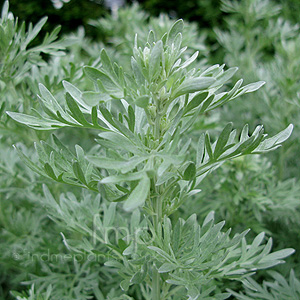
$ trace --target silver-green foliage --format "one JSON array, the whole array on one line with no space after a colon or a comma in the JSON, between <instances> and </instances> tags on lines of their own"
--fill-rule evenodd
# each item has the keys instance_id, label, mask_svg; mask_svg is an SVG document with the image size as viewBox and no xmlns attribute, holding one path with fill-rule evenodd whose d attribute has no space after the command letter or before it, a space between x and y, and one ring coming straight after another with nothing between
<instances>
[{"instance_id":1,"label":"silver-green foliage","mask_svg":"<svg viewBox=\"0 0 300 300\"><path fill-rule=\"evenodd\" d=\"M132 54L132 50L135 40L136 33L138 37L137 42L139 46L144 46L147 41L147 36L149 31L152 30L156 33L157 38L160 39L169 29L172 25L173 21L166 15L162 14L158 17L149 16L136 2L135 4L129 7L123 7L118 10L118 14L95 20L91 20L90 24L95 27L107 37L109 44L112 48L111 51L118 61L122 61L122 65L127 69L130 65L130 58ZM206 34L198 29L197 24L186 22L182 32L183 36L182 46L188 46L185 56L192 54L192 51L199 51L201 59L201 64L203 64L208 53L208 49L205 43ZM127 21L131 19L131 23Z\"/></svg>"},{"instance_id":2,"label":"silver-green foliage","mask_svg":"<svg viewBox=\"0 0 300 300\"><path fill-rule=\"evenodd\" d=\"M212 110L241 95L258 89L263 83L259 82L242 87L240 79L229 92L218 92L224 83L236 72L235 68L224 71L224 66L214 66L204 71L197 69L185 69L196 59L197 53L182 63L180 57L185 49L180 47L182 22L178 21L162 39L156 42L152 30L149 34L149 41L144 49L135 47L132 59L132 74L123 73L122 67L112 63L104 50L101 53L102 68L100 70L90 67L85 67L85 72L95 84L96 91L81 91L67 81L63 83L66 91L64 108L42 84L39 98L45 114L38 113L34 116L11 112L8 113L12 118L35 129L48 130L63 127L89 128L99 130L97 142L101 147L96 155L89 155L86 159L81 149L75 158L67 151L56 151L44 143L36 148L43 163L41 167L30 164L32 168L62 182L70 171L80 184L88 185L87 179L92 183L102 178L99 185L106 190L118 190L115 185L125 181L139 182L139 186L127 187L128 191L118 192L125 201L125 206L129 210L144 204L148 196L150 179L156 176L157 186L173 184L181 185L179 201L188 193L192 192L195 185L212 169L217 167L226 160L246 154L261 153L275 149L291 134L292 125L272 138L267 138L259 125L249 137L248 126L244 127L238 141L235 140L236 130L232 130L232 124L228 124L215 142L211 143L208 133L200 137L196 147L197 161L189 161L185 154L190 148L190 140L184 138L184 134L193 124L198 116ZM97 168L108 170L106 176L97 173ZM139 190L142 197L135 195ZM177 195L164 195L173 197Z\"/></svg>"},{"instance_id":3,"label":"silver-green foliage","mask_svg":"<svg viewBox=\"0 0 300 300\"><path fill-rule=\"evenodd\" d=\"M274 280L273 282L269 281L264 281L262 285L259 284L249 277L248 282L245 282L246 288L246 294L239 293L233 292L233 295L239 300L248 300L252 299L263 300L276 300L287 299L285 300L299 299L300 295L300 282L296 277L293 269L290 273L289 280L286 280L282 275L277 272L271 271L268 272L269 274Z\"/></svg>"},{"instance_id":4,"label":"silver-green foliage","mask_svg":"<svg viewBox=\"0 0 300 300\"><path fill-rule=\"evenodd\" d=\"M227 30L215 29L217 39L222 48L225 62L229 66L238 65L246 81L263 80L267 82L265 88L257 92L254 97L249 95L248 100L242 105L229 105L224 113L224 118L230 120L234 117L241 124L247 119L257 120L257 122L263 122L267 129L275 132L280 128L286 126L290 121L294 124L295 128L299 128L299 81L300 77L299 58L300 41L299 36L299 24L292 24L281 15L281 6L274 1L264 0L236 1L222 0L222 9L230 15L226 20L228 24ZM298 138L295 134L289 142L289 150L274 152L274 164L278 166L278 174L280 179L287 178L291 176L298 177L298 165L294 158L299 149Z\"/></svg>"},{"instance_id":5,"label":"silver-green foliage","mask_svg":"<svg viewBox=\"0 0 300 300\"><path fill-rule=\"evenodd\" d=\"M96 139L96 146L85 151L77 145L75 154L55 136L49 144L43 141L35 144L39 162L32 160L17 147L20 156L29 167L39 174L59 182L86 188L101 194L94 200L86 195L80 203L73 194L62 195L57 202L45 186L44 192L46 206L52 219L66 229L62 233L64 244L71 253L101 254L102 260L96 263L74 261L73 266L56 265L51 267L46 277L27 282L41 285L47 283L57 287L51 294L53 299L86 299L93 294L99 299L104 299L102 292L112 299L104 287L97 288L97 281L121 282L122 297L133 296L137 299L224 299L230 296L219 283L226 279L241 281L258 270L268 268L283 263L282 259L293 253L293 249L285 249L271 253L272 239L263 244L264 234L259 234L250 245L245 240L246 232L230 237L230 230L223 232L224 222L215 224L213 213L208 214L201 227L193 214L187 221L180 219L176 222L168 217L178 209L183 202L199 192L202 179L227 160L249 154L258 154L277 149L291 134L292 125L269 139L260 125L250 134L246 124L238 137L230 122L213 143L208 133L202 134L196 141L188 136L198 117L244 94L255 91L262 86L263 81L243 86L240 79L227 93L223 86L237 72L236 68L225 70L224 66L216 65L204 70L198 68L196 62L198 52L185 58L186 47L182 47L183 22L179 19L159 40L153 31L149 32L145 46L139 47L136 39L131 60L131 70L126 72L116 62L112 62L105 50L100 51L100 68L88 66L84 68L84 76L93 82L94 90L83 91L68 81L63 81L64 97L56 97L41 83L39 99L42 110L34 110L32 114L7 112L11 118L34 129L44 131L67 127L88 130ZM108 238L107 229L126 228L117 239ZM77 275L68 279L68 288L63 289L63 281L59 280L57 274L66 279L72 271ZM124 202L122 210L113 202ZM115 297L121 297L120 288ZM127 213L131 214L129 222ZM96 269L97 263L102 266Z\"/></svg>"},{"instance_id":6,"label":"silver-green foliage","mask_svg":"<svg viewBox=\"0 0 300 300\"><path fill-rule=\"evenodd\" d=\"M60 26L55 29L52 33L46 35L42 44L34 47L30 46L30 44L37 36L47 21L46 17L41 20L34 26L30 24L27 32L25 29L25 22L20 27L18 24L18 19L15 19L13 15L9 11L9 5L8 1L5 1L2 11L0 28L1 36L0 49L1 47L1 59L0 80L6 83L14 79L16 82L20 82L27 71L31 68L33 64L37 64L44 63L40 56L41 53L55 55L62 54L58 51L63 47L61 43L56 41L60 28Z\"/></svg>"},{"instance_id":7,"label":"silver-green foliage","mask_svg":"<svg viewBox=\"0 0 300 300\"><path fill-rule=\"evenodd\" d=\"M246 226L258 233L264 231L275 234L273 225L278 223L278 227L282 230L282 236L280 240L286 235L286 225L289 229L289 233L298 227L299 217L299 208L300 186L294 178L281 181L276 180L276 168L268 161L266 157L256 156L251 157L247 156L231 161L214 173L214 178L210 177L206 178L202 183L202 193L200 193L196 201L195 207L199 215L206 214L212 210L216 211L219 218L226 219L226 225L234 228ZM190 203L195 202L192 198L184 208L187 215Z\"/></svg>"}]
</instances>

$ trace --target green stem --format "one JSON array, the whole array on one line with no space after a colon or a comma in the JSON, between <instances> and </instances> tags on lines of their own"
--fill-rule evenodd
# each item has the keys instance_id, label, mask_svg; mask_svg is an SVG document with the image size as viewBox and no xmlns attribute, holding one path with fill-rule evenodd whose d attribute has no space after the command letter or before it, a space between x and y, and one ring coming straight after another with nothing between
<instances>
[{"instance_id":1,"label":"green stem","mask_svg":"<svg viewBox=\"0 0 300 300\"><path fill-rule=\"evenodd\" d=\"M161 198L159 194L153 201L154 216L153 217L153 223L155 231L157 234L159 231L159 226L161 226L162 216L162 207ZM157 268L155 264L153 264L152 275L152 290L151 299L154 300L160 300L160 293L161 295L160 286L160 275Z\"/></svg>"},{"instance_id":2,"label":"green stem","mask_svg":"<svg viewBox=\"0 0 300 300\"><path fill-rule=\"evenodd\" d=\"M159 189L155 186L156 180L157 182L156 178L153 178L154 184L154 191L157 195L153 200L153 211L154 209L153 223L155 231L157 234L159 231L159 226L161 226L162 218L162 205L160 193ZM151 299L154 300L160 300L161 291L160 280L160 275L157 268L155 264L153 264L152 275L152 290ZM157 109L157 114L155 120L153 133L156 141L159 141L160 136L161 132L161 116L159 110L159 105L158 101L156 101Z\"/></svg>"},{"instance_id":3,"label":"green stem","mask_svg":"<svg viewBox=\"0 0 300 300\"><path fill-rule=\"evenodd\" d=\"M160 136L160 130L161 116L158 114L155 120L154 135L156 140L159 140Z\"/></svg>"},{"instance_id":4,"label":"green stem","mask_svg":"<svg viewBox=\"0 0 300 300\"><path fill-rule=\"evenodd\" d=\"M159 274L155 264L153 265L152 278L152 289L151 300L160 300L160 274Z\"/></svg>"}]
</instances>

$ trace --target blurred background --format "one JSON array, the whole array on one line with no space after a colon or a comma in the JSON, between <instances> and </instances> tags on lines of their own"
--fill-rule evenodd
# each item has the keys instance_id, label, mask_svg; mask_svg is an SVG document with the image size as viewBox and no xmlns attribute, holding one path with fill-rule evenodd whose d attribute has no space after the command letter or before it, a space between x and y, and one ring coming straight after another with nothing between
<instances>
[{"instance_id":1,"label":"blurred background","mask_svg":"<svg viewBox=\"0 0 300 300\"><path fill-rule=\"evenodd\" d=\"M67 33L75 30L80 26L84 26L87 35L93 37L97 36L94 28L88 25L89 20L98 18L106 15L110 10L114 10L118 7L132 4L137 1L143 9L151 15L157 16L161 13L166 13L172 18L182 18L187 21L196 21L200 26L200 28L211 28L213 27L224 28L226 13L220 9L222 0L176 0L172 1L158 0L142 0L138 1L122 0L29 0L10 0L10 10L22 21L35 23L44 16L48 16L48 21L44 29L45 32L50 31L58 24L62 25L62 32ZM300 0L273 0L273 2L281 5L282 9L281 14L284 18L289 20L294 23L299 22L300 10ZM1 8L5 0L0 0Z\"/></svg>"}]
</instances>

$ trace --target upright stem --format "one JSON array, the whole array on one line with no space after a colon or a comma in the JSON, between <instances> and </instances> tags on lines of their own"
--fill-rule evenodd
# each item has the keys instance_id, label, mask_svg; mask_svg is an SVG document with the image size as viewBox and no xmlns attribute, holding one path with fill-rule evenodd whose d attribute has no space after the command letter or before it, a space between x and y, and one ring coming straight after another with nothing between
<instances>
[{"instance_id":1,"label":"upright stem","mask_svg":"<svg viewBox=\"0 0 300 300\"><path fill-rule=\"evenodd\" d=\"M151 300L160 300L161 289L160 286L160 275L157 268L155 264L153 264L152 275L152 291ZM161 227L162 213L162 207L161 198L159 194L157 197L155 197L153 205L154 209L154 215L153 220L155 232L158 232L159 228L160 225Z\"/></svg>"},{"instance_id":2,"label":"upright stem","mask_svg":"<svg viewBox=\"0 0 300 300\"><path fill-rule=\"evenodd\" d=\"M154 129L154 136L156 140L159 140L160 136L160 130L161 116L158 114L155 120Z\"/></svg>"},{"instance_id":3,"label":"upright stem","mask_svg":"<svg viewBox=\"0 0 300 300\"><path fill-rule=\"evenodd\" d=\"M152 289L151 300L160 300L160 274L159 274L156 266L154 263L153 267L152 276Z\"/></svg>"},{"instance_id":4,"label":"upright stem","mask_svg":"<svg viewBox=\"0 0 300 300\"><path fill-rule=\"evenodd\" d=\"M153 199L153 210L154 208L153 224L155 232L158 233L159 231L159 226L161 226L162 214L162 204L160 195L158 193L159 192L156 188L156 191L155 191L158 195ZM160 300L161 289L160 286L160 275L157 268L155 264L153 264L152 275L152 291L151 300ZM154 182L156 182L156 180L154 177Z\"/></svg>"},{"instance_id":5,"label":"upright stem","mask_svg":"<svg viewBox=\"0 0 300 300\"><path fill-rule=\"evenodd\" d=\"M159 228L160 225L161 227L162 215L162 206L161 197L159 191L155 185L156 181L156 178L152 179L154 180L155 194L157 195L153 200L153 208L154 212L153 221L153 225L156 233L158 232ZM160 275L157 268L155 264L153 264L152 275L152 289L151 300L160 300L161 289L160 284ZM159 103L156 101L157 114L155 120L153 134L154 134L155 142L160 139L161 129L161 117L159 109Z\"/></svg>"},{"instance_id":6,"label":"upright stem","mask_svg":"<svg viewBox=\"0 0 300 300\"><path fill-rule=\"evenodd\" d=\"M155 140L159 140L161 132L161 108L160 101L156 98L155 97L154 101L156 108L156 113L154 125L154 132L153 132Z\"/></svg>"}]
</instances>

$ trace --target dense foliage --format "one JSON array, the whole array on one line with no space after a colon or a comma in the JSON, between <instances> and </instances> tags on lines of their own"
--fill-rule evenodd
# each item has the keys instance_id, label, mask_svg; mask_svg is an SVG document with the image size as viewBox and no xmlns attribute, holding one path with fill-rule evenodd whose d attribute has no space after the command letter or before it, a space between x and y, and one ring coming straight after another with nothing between
<instances>
[{"instance_id":1,"label":"dense foliage","mask_svg":"<svg viewBox=\"0 0 300 300\"><path fill-rule=\"evenodd\" d=\"M88 22L105 40L90 41L82 28L66 36L59 35L60 26L44 36L42 31L47 21L45 17L34 25L20 24L9 10L9 2L4 3L0 21L0 239L0 299L37 300L105 299L110 300L135 299L164 300L201 299L300 299L299 264L299 221L300 191L297 155L299 148L299 36L299 26L283 18L284 8L267 0L235 1L223 0L217 12L228 16L222 29L216 28L207 35L215 37L214 45L206 43L207 33L202 33L194 23L170 20L166 15L150 17L136 5L118 10L117 14ZM271 136L265 134L262 122Z\"/></svg>"}]
</instances>

